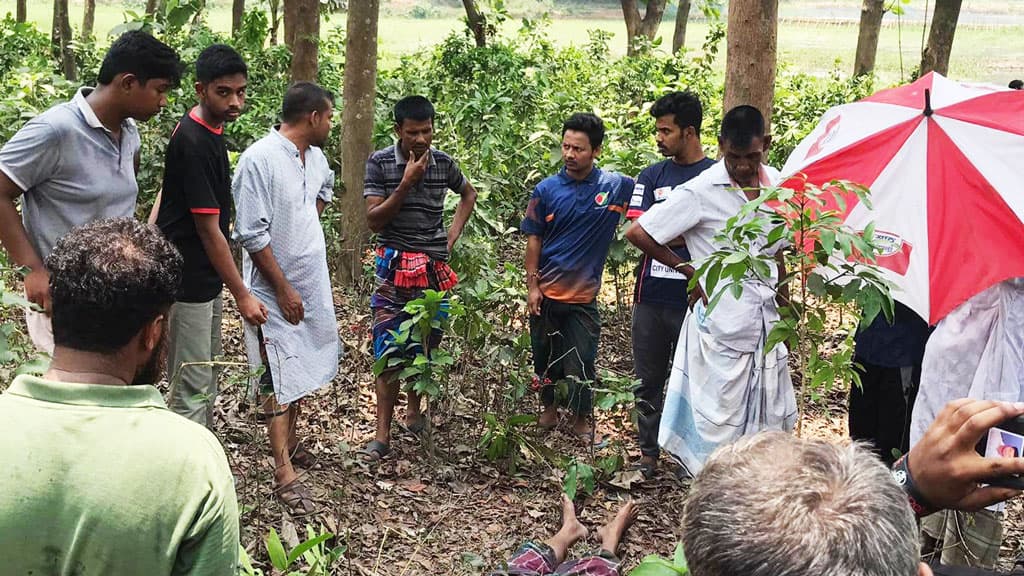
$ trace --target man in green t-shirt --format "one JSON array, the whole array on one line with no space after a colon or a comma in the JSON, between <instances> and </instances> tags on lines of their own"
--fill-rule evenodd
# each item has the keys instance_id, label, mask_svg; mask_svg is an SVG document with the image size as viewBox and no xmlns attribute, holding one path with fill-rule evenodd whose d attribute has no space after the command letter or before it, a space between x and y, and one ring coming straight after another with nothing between
<instances>
[{"instance_id":1,"label":"man in green t-shirt","mask_svg":"<svg viewBox=\"0 0 1024 576\"><path fill-rule=\"evenodd\" d=\"M154 384L163 370L167 315L181 281L182 258L157 229L126 218L102 220L71 231L59 241L47 260L55 347L51 366L42 378L20 375L0 397L0 460L6 464L0 480L0 571L5 574L195 575L227 575L236 573L239 536L237 501L227 460L217 439L206 428L169 411Z\"/></svg>"}]
</instances>

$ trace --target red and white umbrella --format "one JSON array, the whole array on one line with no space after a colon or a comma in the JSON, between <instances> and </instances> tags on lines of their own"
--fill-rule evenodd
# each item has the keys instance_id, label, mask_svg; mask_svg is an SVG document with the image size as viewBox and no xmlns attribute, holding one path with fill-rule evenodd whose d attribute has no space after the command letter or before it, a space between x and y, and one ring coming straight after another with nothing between
<instances>
[{"instance_id":1,"label":"red and white umbrella","mask_svg":"<svg viewBox=\"0 0 1024 576\"><path fill-rule=\"evenodd\" d=\"M830 109L812 133L794 150L783 169L783 186L799 188L805 180L819 186L837 178L861 184L871 189L872 210L854 197L846 199L845 223L861 231L870 221L876 224L876 239L885 247L878 263L898 289L893 296L933 324L970 297L1003 280L1024 275L1024 92L987 85L957 83L932 72L910 85L884 90L860 101Z\"/></svg>"}]
</instances>

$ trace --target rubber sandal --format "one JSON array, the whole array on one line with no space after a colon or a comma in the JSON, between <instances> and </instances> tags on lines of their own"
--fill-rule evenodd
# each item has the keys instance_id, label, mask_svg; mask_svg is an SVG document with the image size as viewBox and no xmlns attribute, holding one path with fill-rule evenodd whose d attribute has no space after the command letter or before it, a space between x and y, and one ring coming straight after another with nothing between
<instances>
[{"instance_id":1,"label":"rubber sandal","mask_svg":"<svg viewBox=\"0 0 1024 576\"><path fill-rule=\"evenodd\" d=\"M303 516L311 514L316 511L316 505L312 494L308 487L298 478L291 482L275 489L275 495L280 502L286 507L293 516Z\"/></svg>"},{"instance_id":2,"label":"rubber sandal","mask_svg":"<svg viewBox=\"0 0 1024 576\"><path fill-rule=\"evenodd\" d=\"M591 431L592 432L577 433L573 432L573 436L587 445L589 445L596 449L601 449L607 447L609 443L608 437L602 437L600 441L596 441L596 437L595 432Z\"/></svg>"},{"instance_id":3,"label":"rubber sandal","mask_svg":"<svg viewBox=\"0 0 1024 576\"><path fill-rule=\"evenodd\" d=\"M422 434L426 428L427 424L427 417L421 413L418 418L411 424L406 424L403 422L399 422L399 428L405 432L417 437Z\"/></svg>"},{"instance_id":4,"label":"rubber sandal","mask_svg":"<svg viewBox=\"0 0 1024 576\"><path fill-rule=\"evenodd\" d=\"M639 471L645 480L650 480L655 477L657 469L657 464L655 463L639 462L629 469L631 470Z\"/></svg>"},{"instance_id":5,"label":"rubber sandal","mask_svg":"<svg viewBox=\"0 0 1024 576\"><path fill-rule=\"evenodd\" d=\"M312 469L316 465L318 458L306 449L300 441L293 450L292 448L290 456L290 462L294 465L307 470Z\"/></svg>"},{"instance_id":6,"label":"rubber sandal","mask_svg":"<svg viewBox=\"0 0 1024 576\"><path fill-rule=\"evenodd\" d=\"M388 456L391 452L390 446L377 440L373 440L357 453L361 455L361 460L365 463L371 463L378 462Z\"/></svg>"}]
</instances>

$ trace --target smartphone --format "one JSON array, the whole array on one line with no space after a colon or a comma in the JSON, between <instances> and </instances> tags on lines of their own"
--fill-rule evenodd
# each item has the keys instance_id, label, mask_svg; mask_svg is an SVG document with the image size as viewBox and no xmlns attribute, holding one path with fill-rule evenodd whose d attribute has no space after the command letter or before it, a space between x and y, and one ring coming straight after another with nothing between
<instances>
[{"instance_id":1,"label":"smartphone","mask_svg":"<svg viewBox=\"0 0 1024 576\"><path fill-rule=\"evenodd\" d=\"M991 429L981 438L976 446L977 453L988 458L1017 458L1024 457L1024 415L1006 421ZM991 478L985 481L988 485L1017 489L1024 489L1024 476L1018 475L1009 475Z\"/></svg>"}]
</instances>

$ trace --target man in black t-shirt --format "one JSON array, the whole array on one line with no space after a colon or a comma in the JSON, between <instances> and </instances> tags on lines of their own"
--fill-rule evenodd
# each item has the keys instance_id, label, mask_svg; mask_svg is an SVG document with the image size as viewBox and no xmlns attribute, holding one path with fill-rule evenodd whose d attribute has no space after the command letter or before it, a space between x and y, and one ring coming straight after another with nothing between
<instances>
[{"instance_id":1,"label":"man in black t-shirt","mask_svg":"<svg viewBox=\"0 0 1024 576\"><path fill-rule=\"evenodd\" d=\"M665 388L675 346L687 307L686 276L643 254L637 269L632 326L633 351L635 371L641 383L636 392L639 440L642 458L638 467L647 479L654 475L659 454L658 435ZM716 163L704 155L700 140L703 107L696 95L687 91L666 94L656 101L650 113L656 120L656 137L659 152L668 158L644 169L639 175L626 217L635 220L652 206L665 200L673 188L693 178ZM683 239L679 238L668 245L685 262L690 258Z\"/></svg>"},{"instance_id":2,"label":"man in black t-shirt","mask_svg":"<svg viewBox=\"0 0 1024 576\"><path fill-rule=\"evenodd\" d=\"M223 130L224 124L238 118L244 105L247 82L247 66L235 50L225 45L212 45L202 52L196 62L196 93L200 103L182 117L171 136L167 149L162 193L158 201L156 223L170 241L178 248L184 259L183 281L169 314L168 373L171 384L169 408L196 422L211 426L213 401L217 392L217 371L211 361L221 353L221 292L224 285L231 291L244 321L259 325L266 321L267 311L264 305L247 290L235 265L228 242L232 213L231 174Z\"/></svg>"}]
</instances>

